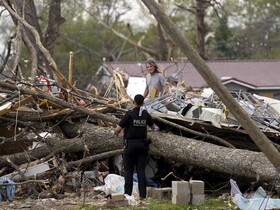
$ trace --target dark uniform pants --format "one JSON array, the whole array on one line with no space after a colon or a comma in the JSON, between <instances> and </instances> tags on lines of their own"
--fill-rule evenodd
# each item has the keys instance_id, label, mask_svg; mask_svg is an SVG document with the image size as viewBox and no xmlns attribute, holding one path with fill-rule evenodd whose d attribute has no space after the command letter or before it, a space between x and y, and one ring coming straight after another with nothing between
<instances>
[{"instance_id":1,"label":"dark uniform pants","mask_svg":"<svg viewBox=\"0 0 280 210\"><path fill-rule=\"evenodd\" d=\"M127 141L127 144L124 150L123 162L124 166L125 176L124 174L125 180L125 194L131 195L132 194L133 184L133 177L134 169L136 166L136 170L138 178L138 183L139 193L141 198L146 198L146 178L145 169L147 160L148 152L148 145L145 144L144 141L139 141L131 139Z\"/></svg>"}]
</instances>

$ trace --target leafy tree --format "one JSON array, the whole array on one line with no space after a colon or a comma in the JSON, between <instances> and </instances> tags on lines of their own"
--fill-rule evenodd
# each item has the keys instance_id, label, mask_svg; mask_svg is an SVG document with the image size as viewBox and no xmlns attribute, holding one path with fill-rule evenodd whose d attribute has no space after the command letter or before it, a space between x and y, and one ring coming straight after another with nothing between
<instances>
[{"instance_id":1,"label":"leafy tree","mask_svg":"<svg viewBox=\"0 0 280 210\"><path fill-rule=\"evenodd\" d=\"M216 45L215 49L218 50L217 54L218 58L220 55L228 59L268 59L279 58L279 50L280 39L276 36L279 34L280 2L278 1L259 0L255 1L239 1L227 0L224 5L226 17L227 17L227 24L220 24L215 33L216 39ZM231 54L226 56L227 49L231 49ZM221 35L227 31L229 33ZM222 51L226 49L226 53Z\"/></svg>"}]
</instances>

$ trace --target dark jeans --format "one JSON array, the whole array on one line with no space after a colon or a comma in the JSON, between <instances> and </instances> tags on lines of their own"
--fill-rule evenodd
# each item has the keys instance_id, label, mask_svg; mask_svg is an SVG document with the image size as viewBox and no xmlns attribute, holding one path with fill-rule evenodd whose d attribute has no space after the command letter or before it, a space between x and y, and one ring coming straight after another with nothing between
<instances>
[{"instance_id":1,"label":"dark jeans","mask_svg":"<svg viewBox=\"0 0 280 210\"><path fill-rule=\"evenodd\" d=\"M147 160L148 152L148 145L147 145L143 142L133 142L133 140L128 140L127 145L124 150L123 160L125 175L124 174L125 180L125 194L131 195L132 194L133 184L133 176L135 166L138 177L138 183L139 193L141 198L146 198L146 178L145 169Z\"/></svg>"}]
</instances>

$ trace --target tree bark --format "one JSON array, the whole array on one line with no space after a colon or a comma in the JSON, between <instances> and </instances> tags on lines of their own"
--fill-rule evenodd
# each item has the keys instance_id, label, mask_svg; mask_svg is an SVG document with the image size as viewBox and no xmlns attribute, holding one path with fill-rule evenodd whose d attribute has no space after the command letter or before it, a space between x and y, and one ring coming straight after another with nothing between
<instances>
[{"instance_id":1,"label":"tree bark","mask_svg":"<svg viewBox=\"0 0 280 210\"><path fill-rule=\"evenodd\" d=\"M200 56L204 59L206 59L205 50L205 44L206 26L204 20L206 8L207 1L205 0L196 0L196 5L197 3L196 9L196 13L197 31L197 38L198 52Z\"/></svg>"},{"instance_id":2,"label":"tree bark","mask_svg":"<svg viewBox=\"0 0 280 210\"><path fill-rule=\"evenodd\" d=\"M14 20L15 21L19 21L27 30L28 28L27 32L28 34L31 33L30 38L31 41L36 44L36 50L38 54L42 54L46 60L47 60L49 65L53 68L53 71L58 71L57 65L51 56L50 52L44 47L41 41L41 34L40 30L35 30L37 29L36 26L30 24L15 11L14 11L6 1L0 0L4 6L9 12ZM40 61L40 56L37 56ZM32 0L31 3L34 3ZM41 63L43 62L39 62L37 63Z\"/></svg>"},{"instance_id":3,"label":"tree bark","mask_svg":"<svg viewBox=\"0 0 280 210\"><path fill-rule=\"evenodd\" d=\"M35 5L33 0L24 1L20 0L9 0L7 5L6 3L2 4L9 10L14 21L15 25L18 25L18 17L15 16L7 6L12 7L13 4L16 10L15 13L24 20L38 32L38 36L43 39L42 43L50 53L52 56L55 42L59 36L59 29L64 20L61 16L61 0L52 0L50 4L48 20L48 24L46 30L43 35L39 24ZM38 38L32 35L33 31L24 30L31 27L25 25L22 30L23 30L23 41L30 51L32 55L32 74L31 76L33 80L35 77L37 65L39 63L41 64L47 62L45 61L49 59L42 56L47 54L45 52L39 49L34 49L37 47L34 45L38 44Z\"/></svg>"},{"instance_id":4,"label":"tree bark","mask_svg":"<svg viewBox=\"0 0 280 210\"><path fill-rule=\"evenodd\" d=\"M14 8L15 7L16 11L20 17L24 18L26 22L34 27L38 32L41 36L41 29L38 20L36 7L34 3L34 0L25 1L19 0L10 0L7 2L9 5L9 6ZM14 17L15 26L17 21ZM14 6L12 6L13 4ZM30 33L29 35L31 35ZM34 42L34 39L33 40Z\"/></svg>"},{"instance_id":5,"label":"tree bark","mask_svg":"<svg viewBox=\"0 0 280 210\"><path fill-rule=\"evenodd\" d=\"M23 18L26 22L34 27L38 32L41 36L41 31L38 20L37 15L36 8L33 0L28 1L28 2L20 0L10 0L6 2L10 5L9 6L13 8L18 15ZM40 52L36 50L35 46L35 40L30 31L26 30L27 29L23 26L21 24L16 18L11 15L15 25L20 28L21 37L23 42L30 52L31 56L32 68L31 73L31 75L33 79L36 75L32 75L36 73L37 63L38 65L38 59L40 56ZM18 54L19 52L19 58L21 55L21 51L17 52L16 48L15 50ZM18 66L19 62L18 64L16 60L14 65Z\"/></svg>"},{"instance_id":6,"label":"tree bark","mask_svg":"<svg viewBox=\"0 0 280 210\"><path fill-rule=\"evenodd\" d=\"M214 172L218 172L232 176L243 178L247 178L256 181L264 181L271 184L279 178L278 172L265 156L262 152L254 152L246 150L227 148L200 141L157 131L149 131L148 136L152 142L150 146L150 154L162 156L166 158L180 163L204 168ZM22 164L31 160L43 158L51 154L65 153L86 152L88 156L120 149L122 148L122 139L115 136L111 130L106 127L102 127L89 124L75 124L64 129L67 133L67 129L72 132L73 126L77 129L77 137L70 139L63 139L58 136L53 136L45 139L46 146L41 147L23 153L19 153L14 155L4 156L0 157L0 168L4 167L8 165L7 158L17 165Z\"/></svg>"},{"instance_id":7,"label":"tree bark","mask_svg":"<svg viewBox=\"0 0 280 210\"><path fill-rule=\"evenodd\" d=\"M53 54L54 46L56 41L59 36L59 29L62 23L63 24L65 21L65 19L61 17L61 1L63 0L52 0L50 4L48 20L48 23L46 31L44 34L43 40L42 42L43 44L50 53L52 56Z\"/></svg>"}]
</instances>

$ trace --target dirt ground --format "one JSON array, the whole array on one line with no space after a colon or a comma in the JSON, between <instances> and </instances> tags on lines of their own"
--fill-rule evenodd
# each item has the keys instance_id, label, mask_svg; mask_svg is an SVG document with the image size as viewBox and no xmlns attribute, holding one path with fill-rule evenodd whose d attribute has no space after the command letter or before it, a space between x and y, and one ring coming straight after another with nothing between
<instances>
[{"instance_id":1,"label":"dirt ground","mask_svg":"<svg viewBox=\"0 0 280 210\"><path fill-rule=\"evenodd\" d=\"M6 201L0 202L0 210L11 210L18 209L25 210L23 209L36 210L64 210L76 208L81 207L83 203L83 198L81 197L67 197L69 198L59 199L59 200L54 198L38 199L32 199L28 198L24 199L20 198L15 198L12 202ZM94 199L86 198L85 200L85 204L87 204L95 206L102 206L107 204L107 200L106 198L102 198Z\"/></svg>"},{"instance_id":2,"label":"dirt ground","mask_svg":"<svg viewBox=\"0 0 280 210\"><path fill-rule=\"evenodd\" d=\"M49 198L41 199L43 198L38 199L24 198L16 197L12 202L4 201L0 202L0 210L12 210L16 209L27 210L64 210L75 209L75 208L79 209L83 204L98 207L104 207L104 208L112 206L116 207L127 206L127 202L113 202L112 200L108 200L104 195L90 196L85 197L78 196L74 194L68 195L62 199ZM135 201L137 205L145 205L149 203L148 201Z\"/></svg>"}]
</instances>

